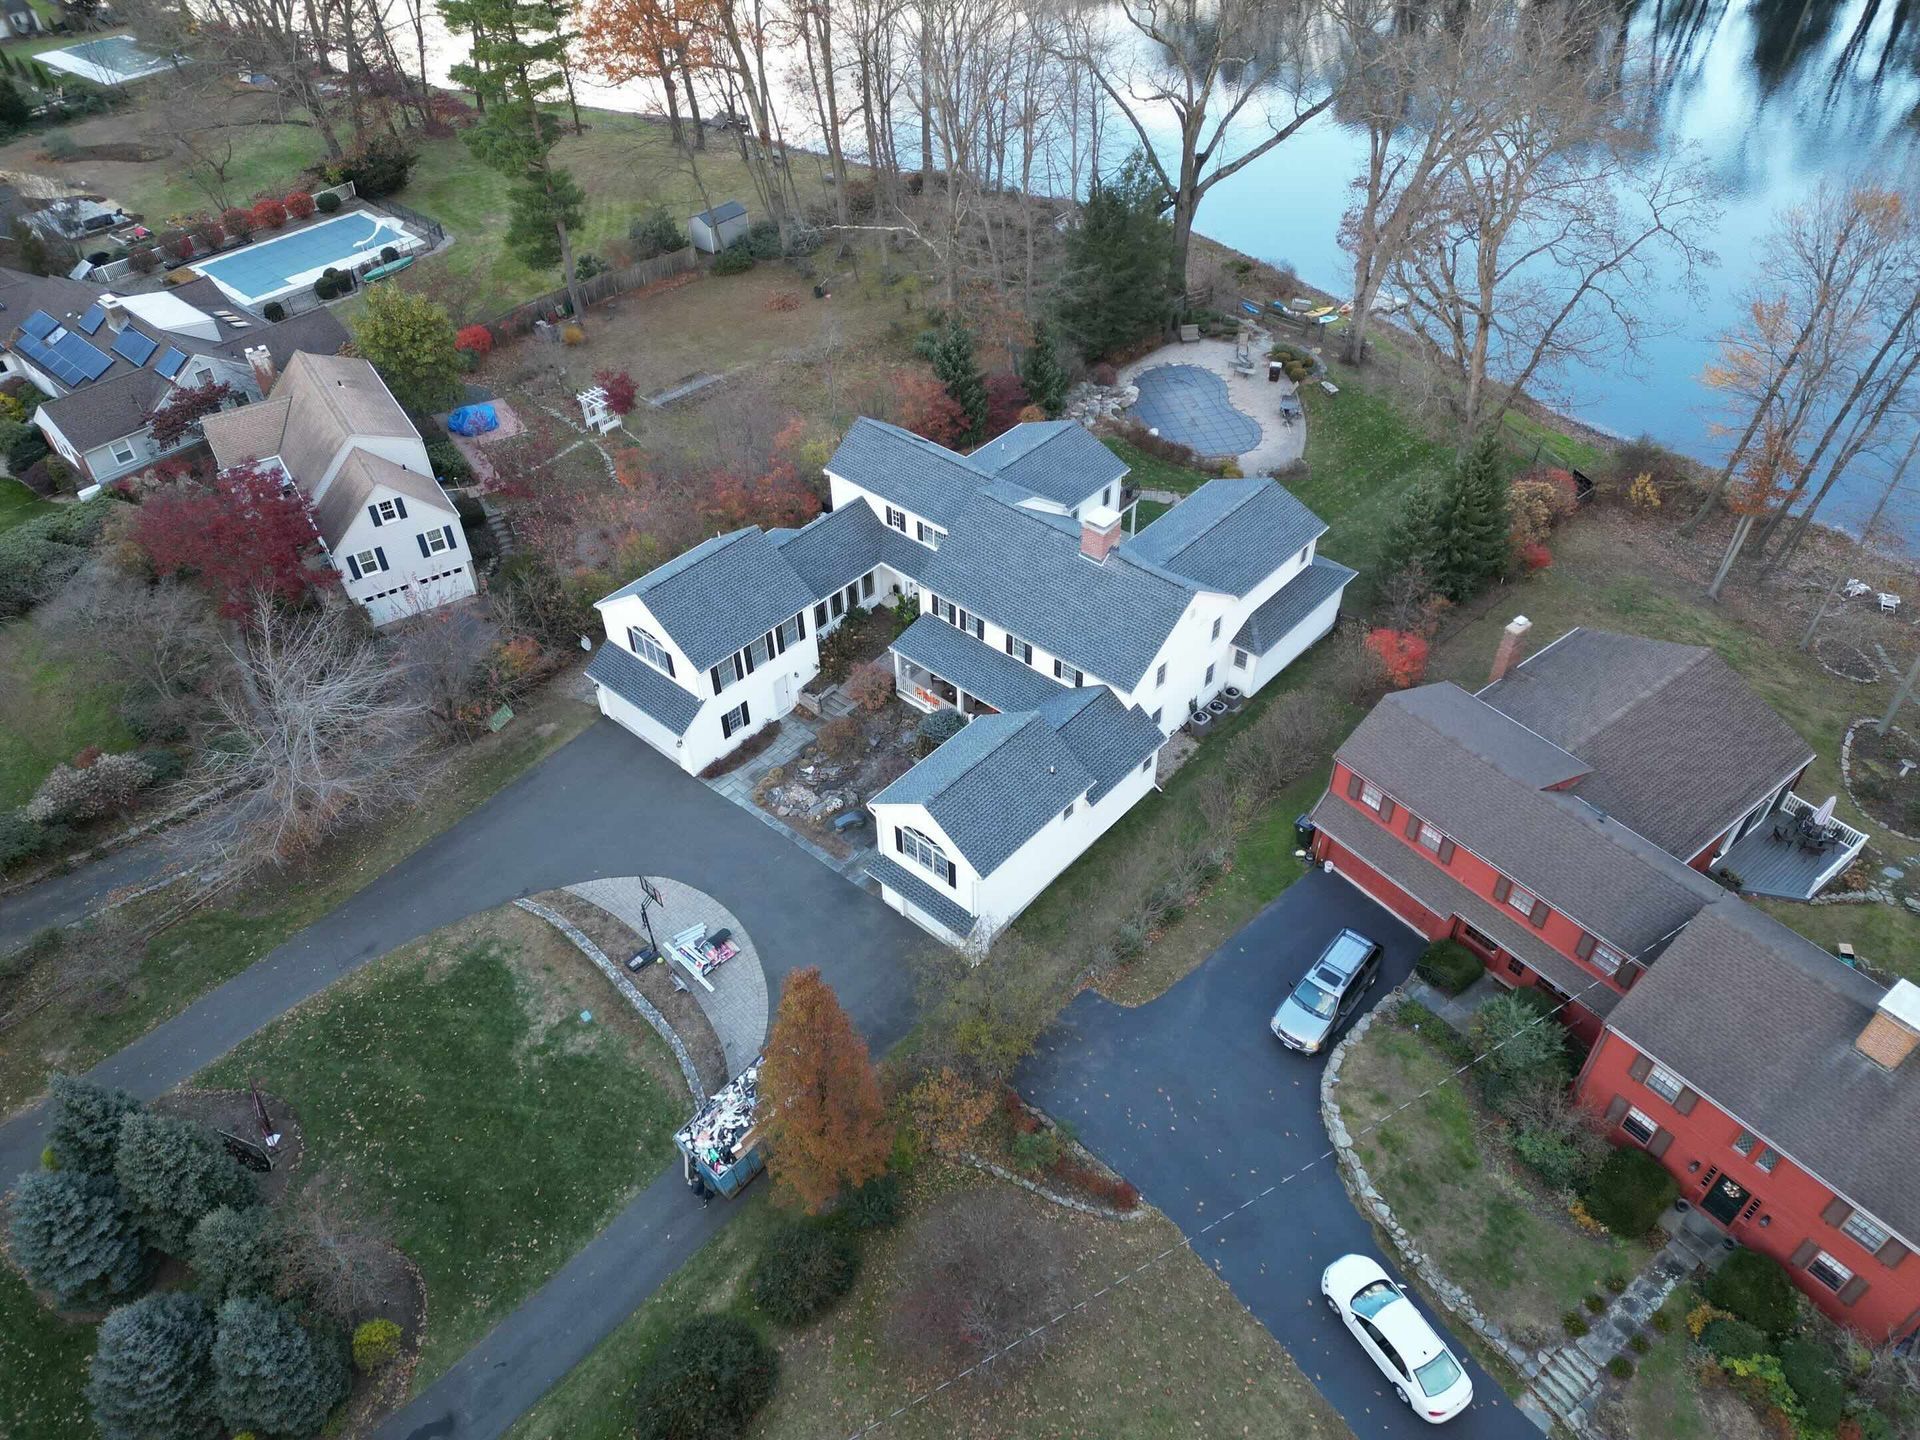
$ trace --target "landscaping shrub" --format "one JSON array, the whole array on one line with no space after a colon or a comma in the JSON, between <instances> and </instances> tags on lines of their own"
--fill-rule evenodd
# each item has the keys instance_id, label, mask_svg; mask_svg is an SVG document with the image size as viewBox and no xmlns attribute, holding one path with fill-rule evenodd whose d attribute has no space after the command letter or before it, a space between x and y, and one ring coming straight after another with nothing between
<instances>
[{"instance_id":1,"label":"landscaping shrub","mask_svg":"<svg viewBox=\"0 0 1920 1440\"><path fill-rule=\"evenodd\" d=\"M902 1202L898 1177L893 1172L886 1172L845 1191L840 1212L854 1229L861 1231L890 1229L901 1218Z\"/></svg>"},{"instance_id":2,"label":"landscaping shrub","mask_svg":"<svg viewBox=\"0 0 1920 1440\"><path fill-rule=\"evenodd\" d=\"M55 1074L49 1083L49 1115L48 1142L64 1170L106 1175L112 1173L124 1117L144 1110L142 1103L129 1092L80 1077Z\"/></svg>"},{"instance_id":3,"label":"landscaping shrub","mask_svg":"<svg viewBox=\"0 0 1920 1440\"><path fill-rule=\"evenodd\" d=\"M1706 1298L1714 1305L1776 1337L1791 1331L1798 1317L1797 1294L1784 1268L1771 1258L1754 1251L1742 1249L1727 1259L1707 1280L1703 1288Z\"/></svg>"},{"instance_id":4,"label":"landscaping shrub","mask_svg":"<svg viewBox=\"0 0 1920 1440\"><path fill-rule=\"evenodd\" d=\"M1586 1319L1579 1311L1571 1310L1562 1314L1561 1321L1563 1329L1569 1337L1577 1339L1586 1335L1590 1328Z\"/></svg>"},{"instance_id":5,"label":"landscaping shrub","mask_svg":"<svg viewBox=\"0 0 1920 1440\"><path fill-rule=\"evenodd\" d=\"M211 1311L199 1295L175 1291L148 1296L113 1311L100 1326L86 1394L103 1440L202 1440L219 1430L211 1402L211 1356L214 1334Z\"/></svg>"},{"instance_id":6,"label":"landscaping shrub","mask_svg":"<svg viewBox=\"0 0 1920 1440\"><path fill-rule=\"evenodd\" d=\"M283 197L283 203L289 216L297 220L304 220L314 213L316 205L313 195L304 190L294 190Z\"/></svg>"},{"instance_id":7,"label":"landscaping shrub","mask_svg":"<svg viewBox=\"0 0 1920 1440\"><path fill-rule=\"evenodd\" d=\"M753 268L757 262L755 256L745 244L738 244L716 255L710 272L719 276L731 276L745 273Z\"/></svg>"},{"instance_id":8,"label":"landscaping shrub","mask_svg":"<svg viewBox=\"0 0 1920 1440\"><path fill-rule=\"evenodd\" d=\"M727 1315L705 1315L689 1319L672 1332L641 1370L634 1387L638 1440L734 1440L771 1397L778 1374L778 1356L748 1323Z\"/></svg>"},{"instance_id":9,"label":"landscaping shrub","mask_svg":"<svg viewBox=\"0 0 1920 1440\"><path fill-rule=\"evenodd\" d=\"M820 728L818 740L821 748L831 760L843 763L856 759L864 746L864 735L859 720L850 714L832 719Z\"/></svg>"},{"instance_id":10,"label":"landscaping shrub","mask_svg":"<svg viewBox=\"0 0 1920 1440\"><path fill-rule=\"evenodd\" d=\"M562 326L560 331L562 343L569 347L576 347L584 343L586 339L586 333L583 327L576 321L570 320Z\"/></svg>"},{"instance_id":11,"label":"landscaping shrub","mask_svg":"<svg viewBox=\"0 0 1920 1440\"><path fill-rule=\"evenodd\" d=\"M340 196L329 190L314 196L315 209L322 215L331 215L341 210L342 202Z\"/></svg>"},{"instance_id":12,"label":"landscaping shrub","mask_svg":"<svg viewBox=\"0 0 1920 1440\"><path fill-rule=\"evenodd\" d=\"M394 135L375 134L342 159L328 163L322 171L330 186L352 181L358 197L369 199L391 194L405 188L417 156L412 148Z\"/></svg>"},{"instance_id":13,"label":"landscaping shrub","mask_svg":"<svg viewBox=\"0 0 1920 1440\"><path fill-rule=\"evenodd\" d=\"M1422 979L1449 996L1460 994L1484 972L1483 962L1466 946L1457 940L1447 939L1434 942L1428 946L1416 963L1415 970Z\"/></svg>"},{"instance_id":14,"label":"landscaping shrub","mask_svg":"<svg viewBox=\"0 0 1920 1440\"><path fill-rule=\"evenodd\" d=\"M1817 1430L1829 1430L1839 1422L1845 1412L1847 1397L1846 1388L1836 1370L1833 1352L1825 1345L1811 1340L1789 1339L1782 1343L1779 1353L1783 1375L1804 1408L1806 1424Z\"/></svg>"},{"instance_id":15,"label":"landscaping shrub","mask_svg":"<svg viewBox=\"0 0 1920 1440\"><path fill-rule=\"evenodd\" d=\"M967 721L959 711L951 708L943 708L925 715L916 726L920 751L923 756L929 754L940 745L966 728Z\"/></svg>"},{"instance_id":16,"label":"landscaping shrub","mask_svg":"<svg viewBox=\"0 0 1920 1440\"><path fill-rule=\"evenodd\" d=\"M1583 1298L1583 1304L1589 1313L1597 1315L1603 1312L1607 1307L1607 1301L1599 1295L1589 1294Z\"/></svg>"},{"instance_id":17,"label":"landscaping shrub","mask_svg":"<svg viewBox=\"0 0 1920 1440\"><path fill-rule=\"evenodd\" d=\"M637 384L627 371L607 368L594 372L594 383L604 391L609 409L615 414L623 417L631 413L638 401Z\"/></svg>"},{"instance_id":18,"label":"landscaping shrub","mask_svg":"<svg viewBox=\"0 0 1920 1440\"><path fill-rule=\"evenodd\" d=\"M1034 1132L1015 1136L1010 1145L1010 1153L1016 1168L1031 1172L1048 1170L1059 1162L1062 1151L1061 1140L1053 1130L1043 1128Z\"/></svg>"},{"instance_id":19,"label":"landscaping shrub","mask_svg":"<svg viewBox=\"0 0 1920 1440\"><path fill-rule=\"evenodd\" d=\"M1511 1144L1517 1158L1538 1176L1543 1183L1557 1191L1571 1190L1578 1183L1584 1170L1585 1156L1577 1146L1562 1136L1545 1131L1528 1128L1515 1132Z\"/></svg>"},{"instance_id":20,"label":"landscaping shrub","mask_svg":"<svg viewBox=\"0 0 1920 1440\"><path fill-rule=\"evenodd\" d=\"M99 502L71 505L0 532L0 620L22 614L52 594L81 568L101 527L107 507Z\"/></svg>"},{"instance_id":21,"label":"landscaping shrub","mask_svg":"<svg viewBox=\"0 0 1920 1440\"><path fill-rule=\"evenodd\" d=\"M445 484L457 486L467 484L473 477L472 468L463 453L450 440L430 442L427 446L427 453L435 476Z\"/></svg>"},{"instance_id":22,"label":"landscaping shrub","mask_svg":"<svg viewBox=\"0 0 1920 1440\"><path fill-rule=\"evenodd\" d=\"M22 1176L12 1198L9 1231L11 1255L34 1288L49 1291L60 1306L93 1305L132 1293L143 1283L148 1272L148 1254L133 1213L113 1177L74 1170L32 1172Z\"/></svg>"},{"instance_id":23,"label":"landscaping shrub","mask_svg":"<svg viewBox=\"0 0 1920 1440\"><path fill-rule=\"evenodd\" d=\"M154 772L134 754L103 755L85 769L60 764L44 779L26 808L29 818L42 825L97 819L130 808L140 791L154 783Z\"/></svg>"},{"instance_id":24,"label":"landscaping shrub","mask_svg":"<svg viewBox=\"0 0 1920 1440\"><path fill-rule=\"evenodd\" d=\"M276 199L264 199L251 208L250 214L257 225L265 230L277 230L286 223L288 213L284 204Z\"/></svg>"},{"instance_id":25,"label":"landscaping shrub","mask_svg":"<svg viewBox=\"0 0 1920 1440\"><path fill-rule=\"evenodd\" d=\"M1644 1355L1650 1351L1652 1342L1645 1334L1637 1332L1628 1338L1627 1345L1635 1354Z\"/></svg>"},{"instance_id":26,"label":"landscaping shrub","mask_svg":"<svg viewBox=\"0 0 1920 1440\"><path fill-rule=\"evenodd\" d=\"M255 1201L253 1178L232 1159L209 1129L188 1121L142 1111L124 1117L113 1171L153 1245L171 1255L184 1254L189 1233L201 1217L222 1206L242 1207Z\"/></svg>"},{"instance_id":27,"label":"landscaping shrub","mask_svg":"<svg viewBox=\"0 0 1920 1440\"><path fill-rule=\"evenodd\" d=\"M403 1332L398 1324L387 1318L375 1318L362 1323L353 1332L351 1349L354 1366L365 1373L372 1373L385 1368L399 1357Z\"/></svg>"},{"instance_id":28,"label":"landscaping shrub","mask_svg":"<svg viewBox=\"0 0 1920 1440\"><path fill-rule=\"evenodd\" d=\"M774 1321L796 1327L822 1313L850 1289L858 1272L859 1252L853 1240L841 1231L823 1224L793 1223L773 1232L749 1276L749 1287L757 1303Z\"/></svg>"},{"instance_id":29,"label":"landscaping shrub","mask_svg":"<svg viewBox=\"0 0 1920 1440\"><path fill-rule=\"evenodd\" d=\"M893 669L884 661L872 661L856 666L843 686L845 694L861 710L872 713L882 710L892 700L895 690Z\"/></svg>"},{"instance_id":30,"label":"landscaping shrub","mask_svg":"<svg viewBox=\"0 0 1920 1440\"><path fill-rule=\"evenodd\" d=\"M594 252L582 252L575 257L575 277L577 282L585 282L605 273L610 268L605 260Z\"/></svg>"},{"instance_id":31,"label":"landscaping shrub","mask_svg":"<svg viewBox=\"0 0 1920 1440\"><path fill-rule=\"evenodd\" d=\"M1094 385L1102 387L1111 387L1117 384L1117 371L1113 365L1105 362L1100 362L1092 366L1088 376Z\"/></svg>"},{"instance_id":32,"label":"landscaping shrub","mask_svg":"<svg viewBox=\"0 0 1920 1440\"><path fill-rule=\"evenodd\" d=\"M269 323L278 323L286 318L286 312L283 305L278 301L269 301L263 308L263 316Z\"/></svg>"},{"instance_id":33,"label":"landscaping shrub","mask_svg":"<svg viewBox=\"0 0 1920 1440\"><path fill-rule=\"evenodd\" d=\"M1632 1361L1626 1355L1614 1355L1607 1363L1607 1369L1610 1375L1618 1379L1625 1380L1631 1378L1635 1371L1635 1367Z\"/></svg>"},{"instance_id":34,"label":"landscaping shrub","mask_svg":"<svg viewBox=\"0 0 1920 1440\"><path fill-rule=\"evenodd\" d=\"M0 812L0 873L47 853L53 848L56 837L56 827L42 826L27 816L23 807Z\"/></svg>"},{"instance_id":35,"label":"landscaping shrub","mask_svg":"<svg viewBox=\"0 0 1920 1440\"><path fill-rule=\"evenodd\" d=\"M39 429L24 425L19 434L9 443L6 454L9 470L16 475L22 474L51 452Z\"/></svg>"},{"instance_id":36,"label":"landscaping shrub","mask_svg":"<svg viewBox=\"0 0 1920 1440\"><path fill-rule=\"evenodd\" d=\"M748 250L756 260L771 260L779 258L783 252L779 225L774 221L765 219L752 222L745 238L732 248Z\"/></svg>"},{"instance_id":37,"label":"landscaping shrub","mask_svg":"<svg viewBox=\"0 0 1920 1440\"><path fill-rule=\"evenodd\" d=\"M270 1237L270 1216L265 1207L255 1206L239 1209L224 1205L207 1213L194 1226L188 1238L187 1259L199 1288L214 1305L234 1297L267 1296L273 1292L276 1275L276 1244Z\"/></svg>"},{"instance_id":38,"label":"landscaping shrub","mask_svg":"<svg viewBox=\"0 0 1920 1440\"><path fill-rule=\"evenodd\" d=\"M151 748L135 752L133 757L150 772L149 786L155 786L179 779L185 773L185 762L175 750L162 748Z\"/></svg>"},{"instance_id":39,"label":"landscaping shrub","mask_svg":"<svg viewBox=\"0 0 1920 1440\"><path fill-rule=\"evenodd\" d=\"M495 342L492 331L485 324L470 324L459 328L456 334L454 344L457 349L469 351L478 356L484 357L490 354Z\"/></svg>"},{"instance_id":40,"label":"landscaping shrub","mask_svg":"<svg viewBox=\"0 0 1920 1440\"><path fill-rule=\"evenodd\" d=\"M683 249L688 242L681 223L662 206L657 206L648 214L632 222L629 228L629 238L634 243L636 260L644 260Z\"/></svg>"},{"instance_id":41,"label":"landscaping shrub","mask_svg":"<svg viewBox=\"0 0 1920 1440\"><path fill-rule=\"evenodd\" d=\"M218 1312L218 1327L211 1354L214 1404L222 1422L232 1430L250 1429L274 1435L306 1436L319 1430L350 1384L345 1349L336 1333L302 1324L289 1309L258 1297L226 1300Z\"/></svg>"},{"instance_id":42,"label":"landscaping shrub","mask_svg":"<svg viewBox=\"0 0 1920 1440\"><path fill-rule=\"evenodd\" d=\"M1672 1332L1675 1322L1672 1313L1663 1307L1652 1314L1650 1323L1657 1332L1664 1335Z\"/></svg>"},{"instance_id":43,"label":"landscaping shrub","mask_svg":"<svg viewBox=\"0 0 1920 1440\"><path fill-rule=\"evenodd\" d=\"M1676 1183L1658 1161L1637 1148L1615 1148L1589 1181L1583 1197L1590 1214L1610 1231L1623 1238L1635 1239L1647 1234L1679 1192Z\"/></svg>"},{"instance_id":44,"label":"landscaping shrub","mask_svg":"<svg viewBox=\"0 0 1920 1440\"><path fill-rule=\"evenodd\" d=\"M42 497L50 497L69 488L74 477L74 470L60 457L48 454L33 463L19 478L30 489Z\"/></svg>"}]
</instances>

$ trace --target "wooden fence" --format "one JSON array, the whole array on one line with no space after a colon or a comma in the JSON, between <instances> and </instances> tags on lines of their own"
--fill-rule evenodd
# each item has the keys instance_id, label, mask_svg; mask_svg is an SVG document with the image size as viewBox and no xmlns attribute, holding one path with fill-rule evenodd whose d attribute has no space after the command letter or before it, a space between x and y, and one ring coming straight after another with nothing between
<instances>
[{"instance_id":1,"label":"wooden fence","mask_svg":"<svg viewBox=\"0 0 1920 1440\"><path fill-rule=\"evenodd\" d=\"M690 247L603 273L579 284L584 305L592 306L623 292L641 288L696 268L696 252ZM497 340L531 333L537 321L555 319L571 302L564 286L483 321L494 333Z\"/></svg>"}]
</instances>

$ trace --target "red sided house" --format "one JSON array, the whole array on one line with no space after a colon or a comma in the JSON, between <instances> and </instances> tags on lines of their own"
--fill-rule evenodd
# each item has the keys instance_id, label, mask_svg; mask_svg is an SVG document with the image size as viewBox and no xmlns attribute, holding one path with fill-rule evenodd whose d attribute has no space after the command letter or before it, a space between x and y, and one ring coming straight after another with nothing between
<instances>
[{"instance_id":1,"label":"red sided house","mask_svg":"<svg viewBox=\"0 0 1920 1440\"><path fill-rule=\"evenodd\" d=\"M1791 790L1813 758L1804 741L1709 650L1578 628L1519 664L1528 622L1509 625L1489 685L1475 695L1443 682L1388 695L1338 750L1331 787L1315 810L1314 856L1430 939L1456 938L1478 953L1498 982L1540 987L1567 1003L1562 1015L1591 1050L1579 1093L1613 1121L1617 1142L1642 1144L1674 1172L1689 1199L1744 1243L1778 1256L1823 1307L1868 1335L1907 1334L1920 1324L1920 1260L1893 1273L1920 1235L1920 1196L1899 1183L1920 1130L1919 988L1883 988L1756 910L1704 873L1724 866L1751 891L1808 899L1857 857L1865 835L1842 825L1810 833L1799 819L1815 809Z\"/></svg>"}]
</instances>

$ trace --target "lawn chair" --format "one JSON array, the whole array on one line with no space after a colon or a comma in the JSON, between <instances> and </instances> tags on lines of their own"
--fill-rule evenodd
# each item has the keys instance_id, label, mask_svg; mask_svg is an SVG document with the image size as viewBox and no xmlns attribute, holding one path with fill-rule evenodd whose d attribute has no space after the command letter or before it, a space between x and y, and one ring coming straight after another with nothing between
<instances>
[{"instance_id":1,"label":"lawn chair","mask_svg":"<svg viewBox=\"0 0 1920 1440\"><path fill-rule=\"evenodd\" d=\"M1879 592L1878 601L1880 612L1887 614L1896 614L1901 606L1901 597L1897 594L1886 592Z\"/></svg>"}]
</instances>

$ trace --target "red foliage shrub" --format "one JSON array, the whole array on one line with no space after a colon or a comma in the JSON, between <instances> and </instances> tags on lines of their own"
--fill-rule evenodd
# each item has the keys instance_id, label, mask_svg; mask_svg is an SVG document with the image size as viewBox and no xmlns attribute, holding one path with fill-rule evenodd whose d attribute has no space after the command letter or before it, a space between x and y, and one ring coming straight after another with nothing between
<instances>
[{"instance_id":1,"label":"red foliage shrub","mask_svg":"<svg viewBox=\"0 0 1920 1440\"><path fill-rule=\"evenodd\" d=\"M315 202L311 194L301 189L286 194L283 201L287 214L294 219L303 220L311 216L315 210Z\"/></svg>"},{"instance_id":2,"label":"red foliage shrub","mask_svg":"<svg viewBox=\"0 0 1920 1440\"><path fill-rule=\"evenodd\" d=\"M268 198L260 201L252 207L251 214L258 225L263 229L276 230L280 228L286 223L288 212L284 204L278 199Z\"/></svg>"},{"instance_id":3,"label":"red foliage shrub","mask_svg":"<svg viewBox=\"0 0 1920 1440\"><path fill-rule=\"evenodd\" d=\"M1550 567L1554 561L1551 552L1544 544L1534 542L1521 547L1520 554L1521 563L1528 573L1535 573Z\"/></svg>"},{"instance_id":4,"label":"red foliage shrub","mask_svg":"<svg viewBox=\"0 0 1920 1440\"><path fill-rule=\"evenodd\" d=\"M1101 362L1093 366L1090 372L1090 379L1095 385L1109 387L1117 384L1117 372L1112 364Z\"/></svg>"},{"instance_id":5,"label":"red foliage shrub","mask_svg":"<svg viewBox=\"0 0 1920 1440\"><path fill-rule=\"evenodd\" d=\"M221 222L228 233L243 241L248 238L256 227L256 222L251 212L240 207L230 207L221 214Z\"/></svg>"},{"instance_id":6,"label":"red foliage shrub","mask_svg":"<svg viewBox=\"0 0 1920 1440\"><path fill-rule=\"evenodd\" d=\"M468 351L482 359L491 353L494 343L494 337L490 329L484 324L470 324L459 329L456 334L455 345L456 349Z\"/></svg>"},{"instance_id":7,"label":"red foliage shrub","mask_svg":"<svg viewBox=\"0 0 1920 1440\"><path fill-rule=\"evenodd\" d=\"M605 391L609 408L617 415L625 416L633 410L637 402L637 384L625 370L602 369L594 373L594 383Z\"/></svg>"},{"instance_id":8,"label":"red foliage shrub","mask_svg":"<svg viewBox=\"0 0 1920 1440\"><path fill-rule=\"evenodd\" d=\"M199 385L178 387L169 390L160 404L144 416L156 443L165 449L200 434L203 417L220 410L237 392L226 382L208 381Z\"/></svg>"},{"instance_id":9,"label":"red foliage shrub","mask_svg":"<svg viewBox=\"0 0 1920 1440\"><path fill-rule=\"evenodd\" d=\"M226 229L218 222L209 220L196 227L196 232L203 246L210 251L219 249L227 237Z\"/></svg>"},{"instance_id":10,"label":"red foliage shrub","mask_svg":"<svg viewBox=\"0 0 1920 1440\"><path fill-rule=\"evenodd\" d=\"M190 260L195 252L195 239L191 234L181 233L168 242L167 248L174 257L182 261Z\"/></svg>"},{"instance_id":11,"label":"red foliage shrub","mask_svg":"<svg viewBox=\"0 0 1920 1440\"><path fill-rule=\"evenodd\" d=\"M934 376L917 370L901 368L890 376L892 391L890 408L896 423L922 437L947 446L954 446L968 430L966 413Z\"/></svg>"},{"instance_id":12,"label":"red foliage shrub","mask_svg":"<svg viewBox=\"0 0 1920 1440\"><path fill-rule=\"evenodd\" d=\"M76 754L72 763L74 768L82 770L89 769L100 759L103 752L98 745L89 745Z\"/></svg>"},{"instance_id":13,"label":"red foliage shrub","mask_svg":"<svg viewBox=\"0 0 1920 1440\"><path fill-rule=\"evenodd\" d=\"M984 439L991 440L1011 428L1018 420L1023 409L1028 406L1030 398L1018 376L1010 372L999 372L987 377L988 413Z\"/></svg>"},{"instance_id":14,"label":"red foliage shrub","mask_svg":"<svg viewBox=\"0 0 1920 1440\"><path fill-rule=\"evenodd\" d=\"M278 476L254 465L226 471L209 487L181 485L154 495L140 507L131 538L159 575L186 574L198 579L215 597L225 615L243 616L256 592L296 602L323 585L338 582L332 569L308 566L319 540L308 500L298 489L283 490Z\"/></svg>"},{"instance_id":15,"label":"red foliage shrub","mask_svg":"<svg viewBox=\"0 0 1920 1440\"><path fill-rule=\"evenodd\" d=\"M1367 637L1365 646L1379 657L1395 688L1406 688L1418 683L1424 674L1429 652L1428 642L1422 635L1382 627L1372 630Z\"/></svg>"}]
</instances>

